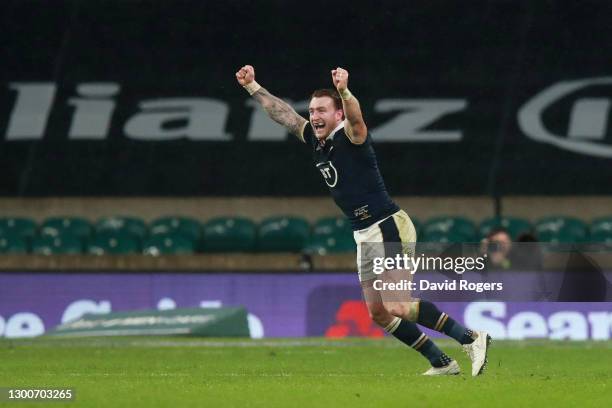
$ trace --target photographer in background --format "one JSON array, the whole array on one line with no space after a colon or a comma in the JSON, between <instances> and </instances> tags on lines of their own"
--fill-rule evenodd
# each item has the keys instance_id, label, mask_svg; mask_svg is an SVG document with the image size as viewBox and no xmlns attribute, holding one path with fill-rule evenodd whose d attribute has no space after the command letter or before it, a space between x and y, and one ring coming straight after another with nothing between
<instances>
[{"instance_id":1,"label":"photographer in background","mask_svg":"<svg viewBox=\"0 0 612 408\"><path fill-rule=\"evenodd\" d=\"M489 270L506 270L512 268L512 262L510 258L513 244L510 235L506 229L500 227L492 230L489 233L481 242L481 253L487 255Z\"/></svg>"},{"instance_id":2,"label":"photographer in background","mask_svg":"<svg viewBox=\"0 0 612 408\"><path fill-rule=\"evenodd\" d=\"M542 266L542 257L538 247L534 243L538 242L536 237L530 232L523 233L517 237L517 241L513 242L509 232L504 227L499 227L490 231L487 235L481 242L481 253L486 254L488 259L487 270L540 270Z\"/></svg>"}]
</instances>

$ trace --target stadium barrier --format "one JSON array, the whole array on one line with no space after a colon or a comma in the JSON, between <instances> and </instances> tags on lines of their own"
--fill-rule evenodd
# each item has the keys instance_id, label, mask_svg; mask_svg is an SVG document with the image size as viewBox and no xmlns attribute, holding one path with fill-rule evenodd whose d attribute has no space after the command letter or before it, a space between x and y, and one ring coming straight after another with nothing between
<instances>
[{"instance_id":1,"label":"stadium barrier","mask_svg":"<svg viewBox=\"0 0 612 408\"><path fill-rule=\"evenodd\" d=\"M344 272L313 272L305 273L273 271L248 272L240 271L209 271L204 273L168 271L56 271L43 273L31 271L6 272L0 273L0 337L32 337L37 336L58 325L78 318L87 313L105 314L115 312L149 309L166 310L177 308L244 306L249 312L247 317L251 337L358 336L378 337L383 335L370 319L363 303L360 289L355 272L351 269ZM544 338L581 340L588 339L610 339L612 335L612 302L566 302L508 301L496 299L485 301L471 300L435 302L444 310L475 329L487 329L498 339ZM609 281L611 270L606 272Z\"/></svg>"},{"instance_id":2,"label":"stadium barrier","mask_svg":"<svg viewBox=\"0 0 612 408\"><path fill-rule=\"evenodd\" d=\"M237 253L235 254L212 254L147 256L137 255L55 255L51 256L39 255L0 255L0 275L5 272L26 271L52 272L61 271L70 272L95 271L125 271L142 272L175 270L187 272L224 271L263 271L298 272L314 270L324 273L328 271L355 271L355 253L321 255L310 255L306 257L298 253L281 253L251 254ZM568 264L569 253L543 253L542 258L542 270L556 270ZM612 270L612 254L608 252L588 253L598 265Z\"/></svg>"}]
</instances>

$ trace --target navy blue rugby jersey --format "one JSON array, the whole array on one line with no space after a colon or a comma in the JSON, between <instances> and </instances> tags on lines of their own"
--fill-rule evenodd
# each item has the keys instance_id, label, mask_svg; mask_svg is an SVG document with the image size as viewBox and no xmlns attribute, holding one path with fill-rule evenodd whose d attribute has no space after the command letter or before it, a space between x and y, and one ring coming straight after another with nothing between
<instances>
[{"instance_id":1,"label":"navy blue rugby jersey","mask_svg":"<svg viewBox=\"0 0 612 408\"><path fill-rule=\"evenodd\" d=\"M326 138L324 144L319 143L314 133L312 126L309 121L305 126L303 134L305 143L311 147L315 165L322 175L324 180L330 191L335 202L350 220L353 230L363 229L397 212L399 208L390 198L379 170L370 134L368 133L366 141L360 145L353 145L346 134L343 123Z\"/></svg>"}]
</instances>

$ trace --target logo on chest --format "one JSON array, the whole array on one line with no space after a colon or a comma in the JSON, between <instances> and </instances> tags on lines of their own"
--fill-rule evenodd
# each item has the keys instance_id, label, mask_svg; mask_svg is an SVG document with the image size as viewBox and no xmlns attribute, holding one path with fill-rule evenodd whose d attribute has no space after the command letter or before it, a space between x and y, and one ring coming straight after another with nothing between
<instances>
[{"instance_id":1,"label":"logo on chest","mask_svg":"<svg viewBox=\"0 0 612 408\"><path fill-rule=\"evenodd\" d=\"M330 161L316 164L317 170L318 168L323 176L325 183L331 188L335 187L338 181L338 173L336 169Z\"/></svg>"}]
</instances>

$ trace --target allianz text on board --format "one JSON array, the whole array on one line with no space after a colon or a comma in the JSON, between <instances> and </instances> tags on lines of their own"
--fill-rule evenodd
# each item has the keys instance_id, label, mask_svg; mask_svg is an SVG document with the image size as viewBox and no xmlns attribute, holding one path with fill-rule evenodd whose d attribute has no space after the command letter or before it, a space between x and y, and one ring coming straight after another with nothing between
<instances>
[{"instance_id":1,"label":"allianz text on board","mask_svg":"<svg viewBox=\"0 0 612 408\"><path fill-rule=\"evenodd\" d=\"M596 77L555 83L525 102L517 113L518 126L527 138L580 154L612 158L612 147L609 143L610 126L608 122L612 98L609 91L612 87L612 77ZM69 128L67 134L68 140L105 140L108 136L122 86L114 82L90 82L77 84L75 95L65 101L57 100L57 84L50 82L12 82L7 89L15 95L11 110L0 114L8 116L5 141L39 140L44 139L52 109L71 109ZM125 137L136 140L149 141L178 140L231 142L236 138L225 130L231 106L221 99L205 97L178 97L141 100L122 126L122 132ZM440 127L440 121L451 115L462 115L468 110L468 99L433 99L378 99L373 106L373 112L387 118L371 130L378 142L416 142L445 143L460 142L464 137L462 129ZM244 104L252 110L247 137L248 141L284 141L289 137L284 128L271 121L262 109L248 99ZM559 134L547 128L544 118L546 111L558 104L567 104L568 117L567 135ZM305 101L291 101L296 110L306 114L309 103ZM587 90L599 88L606 89L589 96ZM171 122L180 126L168 126Z\"/></svg>"}]
</instances>

